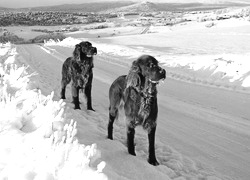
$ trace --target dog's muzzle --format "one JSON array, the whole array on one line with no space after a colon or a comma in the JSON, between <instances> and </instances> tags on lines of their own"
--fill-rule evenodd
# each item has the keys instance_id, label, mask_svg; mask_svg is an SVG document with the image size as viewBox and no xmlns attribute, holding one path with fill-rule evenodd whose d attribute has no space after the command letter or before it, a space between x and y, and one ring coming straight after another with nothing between
<instances>
[{"instance_id":1,"label":"dog's muzzle","mask_svg":"<svg viewBox=\"0 0 250 180\"><path fill-rule=\"evenodd\" d=\"M162 83L164 81L166 77L166 73L165 69L164 69L160 67L158 67L158 75L156 76L158 76L157 80L150 79L148 80L152 83L158 84L161 80Z\"/></svg>"},{"instance_id":2,"label":"dog's muzzle","mask_svg":"<svg viewBox=\"0 0 250 180\"><path fill-rule=\"evenodd\" d=\"M94 55L98 54L97 53L97 48L96 47L92 47L91 51L93 54Z\"/></svg>"},{"instance_id":3,"label":"dog's muzzle","mask_svg":"<svg viewBox=\"0 0 250 180\"><path fill-rule=\"evenodd\" d=\"M166 70L162 68L161 67L159 73L161 74L162 78L160 79L165 79L166 77Z\"/></svg>"},{"instance_id":4,"label":"dog's muzzle","mask_svg":"<svg viewBox=\"0 0 250 180\"><path fill-rule=\"evenodd\" d=\"M88 51L87 56L87 57L91 57L97 54L97 48L95 47L90 47L92 48Z\"/></svg>"}]
</instances>

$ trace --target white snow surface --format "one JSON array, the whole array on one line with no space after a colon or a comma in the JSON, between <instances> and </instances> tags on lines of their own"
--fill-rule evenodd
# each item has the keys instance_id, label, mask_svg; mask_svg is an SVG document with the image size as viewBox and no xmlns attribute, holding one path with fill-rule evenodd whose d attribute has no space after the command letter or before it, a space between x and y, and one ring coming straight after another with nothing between
<instances>
[{"instance_id":1,"label":"white snow surface","mask_svg":"<svg viewBox=\"0 0 250 180\"><path fill-rule=\"evenodd\" d=\"M48 180L61 179L146 179L183 180L248 180L250 176L249 165L250 133L249 110L250 98L249 94L187 83L189 79L195 78L197 82L202 74L203 82L216 82L225 79L230 83L239 82L239 86L250 88L248 53L240 53L240 48L234 53L227 50L223 53L210 53L206 54L198 53L196 48L190 47L191 52L181 54L155 49L142 45L143 40L152 38L153 34L145 34L143 38L126 36L125 37L92 41L99 51L95 59L94 77L92 95L95 112L86 110L85 101L81 96L81 110L74 110L71 101L70 87L68 87L65 101L60 100L60 90L61 68L63 61L72 54L75 44L87 39L81 38L77 39L69 38L62 41L49 41L41 45L20 45L2 44L0 49L1 63L0 69L1 77L1 92L0 153L0 179ZM135 139L137 156L132 156L127 153L126 144L126 128L123 113L114 126L114 141L107 140L108 106L108 89L110 85L117 76L128 72L131 62L142 54L150 54L156 57L168 71L167 83L159 87L158 101L159 105L158 123L156 137L156 155L160 165L155 167L147 163L148 145L146 132L137 127ZM157 40L159 47L166 42ZM175 42L178 46L179 41L170 39L171 43ZM175 36L184 33L176 30ZM174 52L181 52L180 48ZM221 46L215 44L216 48Z\"/></svg>"},{"instance_id":2,"label":"white snow surface","mask_svg":"<svg viewBox=\"0 0 250 180\"><path fill-rule=\"evenodd\" d=\"M189 158L183 155L174 149L159 142L157 144L157 153L162 165L155 167L147 163L147 142L145 132L142 131L137 138L142 139L142 142L137 141L137 157L133 157L126 153L126 146L124 145L125 127L121 122L122 128L114 133L118 136L119 141L111 141L106 138L106 123L101 114L83 111L82 112L73 110L71 105L62 101L57 101L52 99L58 99L58 95L54 95L54 92L48 95L43 95L41 90L34 89L30 90L28 84L30 76L26 72L24 66L18 67L14 64L11 64L15 66L8 71L2 70L5 74L3 81L1 105L1 110L0 139L1 143L0 174L0 179L8 179L13 180L17 179L30 180L75 179L162 179L166 180L171 179L204 178L212 180L217 180L219 179L212 170L202 167ZM53 128L54 124L66 124L65 127L59 130ZM34 75L33 79L43 90L44 86ZM48 50L44 51L45 45L41 50L38 56L42 57L43 51L48 54ZM83 139L91 145L78 144ZM43 69L44 74L50 74L47 69ZM77 126L71 119L79 121ZM5 53L7 59L12 56ZM76 128L79 134L75 138ZM106 161L101 161L104 155ZM8 51L12 49L12 45ZM55 84L58 84L55 79Z\"/></svg>"}]
</instances>

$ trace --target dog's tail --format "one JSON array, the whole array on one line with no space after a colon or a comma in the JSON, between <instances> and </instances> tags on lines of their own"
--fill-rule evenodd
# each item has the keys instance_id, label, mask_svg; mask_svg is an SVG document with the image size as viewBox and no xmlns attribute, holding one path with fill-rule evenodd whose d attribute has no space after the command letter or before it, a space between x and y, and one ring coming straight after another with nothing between
<instances>
[{"instance_id":1,"label":"dog's tail","mask_svg":"<svg viewBox=\"0 0 250 180\"><path fill-rule=\"evenodd\" d=\"M121 106L123 98L123 93L126 86L126 75L125 75L117 78L112 84L109 90L109 99L110 103L109 108L109 115L108 132L108 137L109 139L113 139L113 124L116 119L118 119L120 106Z\"/></svg>"}]
</instances>

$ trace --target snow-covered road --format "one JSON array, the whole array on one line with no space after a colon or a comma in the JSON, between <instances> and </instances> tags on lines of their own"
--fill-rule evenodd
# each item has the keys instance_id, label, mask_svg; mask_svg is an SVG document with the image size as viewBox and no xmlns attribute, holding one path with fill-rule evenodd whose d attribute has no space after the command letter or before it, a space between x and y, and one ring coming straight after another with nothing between
<instances>
[{"instance_id":1,"label":"snow-covered road","mask_svg":"<svg viewBox=\"0 0 250 180\"><path fill-rule=\"evenodd\" d=\"M250 176L250 95L231 91L182 82L167 78L164 84L159 87L158 92L159 113L158 120L158 125L156 135L156 154L160 163L170 168L177 174L206 174L215 175L222 179L249 180ZM72 49L63 47L55 46L53 51L44 47L37 45L21 45L16 47L18 54L17 61L29 65L33 71L39 73L34 79L33 87L40 88L45 95L49 95L51 91L55 91L55 99L59 99L61 73L61 67L64 60L72 53ZM90 121L92 115L99 127L101 132L106 135L106 126L108 119L108 89L113 80L119 75L127 73L129 68L122 58L103 54L95 57L95 62L93 88L93 106L96 110L96 114L88 112L86 115ZM136 136L136 147L137 155L143 157L146 162L147 146L147 138L146 133L139 129ZM125 147L125 128L122 116L119 121L115 123L114 140L122 143L120 145ZM170 161L167 156L171 151L173 147L176 154L176 162ZM120 174L129 179L133 179L132 172L127 174L125 172L133 169L128 167ZM92 143L90 139L80 137L80 142L87 144ZM71 101L70 89L68 86L67 93L67 102ZM104 158L109 156L104 152L102 156L109 166L109 161ZM110 163L114 171L119 171L120 167L115 167ZM85 113L85 101L80 105ZM116 176L107 173L108 177L115 179ZM85 133L79 129L79 136ZM77 118L79 127L83 125ZM164 172L164 169L158 168L159 172ZM82 113L76 112L80 118ZM150 179L150 175L144 175ZM178 160L183 163L178 164ZM68 106L72 107L69 102ZM159 180L161 176L159 173Z\"/></svg>"}]
</instances>

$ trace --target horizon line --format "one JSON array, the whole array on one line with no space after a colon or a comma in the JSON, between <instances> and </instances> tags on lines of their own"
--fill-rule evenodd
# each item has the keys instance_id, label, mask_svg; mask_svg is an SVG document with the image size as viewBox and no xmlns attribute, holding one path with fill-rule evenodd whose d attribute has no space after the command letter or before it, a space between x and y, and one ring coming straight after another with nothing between
<instances>
[{"instance_id":1,"label":"horizon line","mask_svg":"<svg viewBox=\"0 0 250 180\"><path fill-rule=\"evenodd\" d=\"M205 0L194 0L181 2L181 0L174 1L170 0L171 1L167 2L163 0L140 0L139 2L135 0L123 0L119 1L115 0L93 0L95 1L79 2L66 3L47 5L42 5L22 7L15 7L5 6L0 5L0 8L11 9L29 9L43 7L53 7L67 5L79 5L84 4L103 3L107 3L116 1L117 2L132 2L136 3L147 2L154 3L159 4L157 3L172 4L204 4L217 5L221 4L221 5L229 3L242 4L246 4L250 5L250 1L249 3L248 0L238 1L227 0L220 2L222 1L215 3L208 2ZM201 1L203 2L200 2Z\"/></svg>"}]
</instances>

